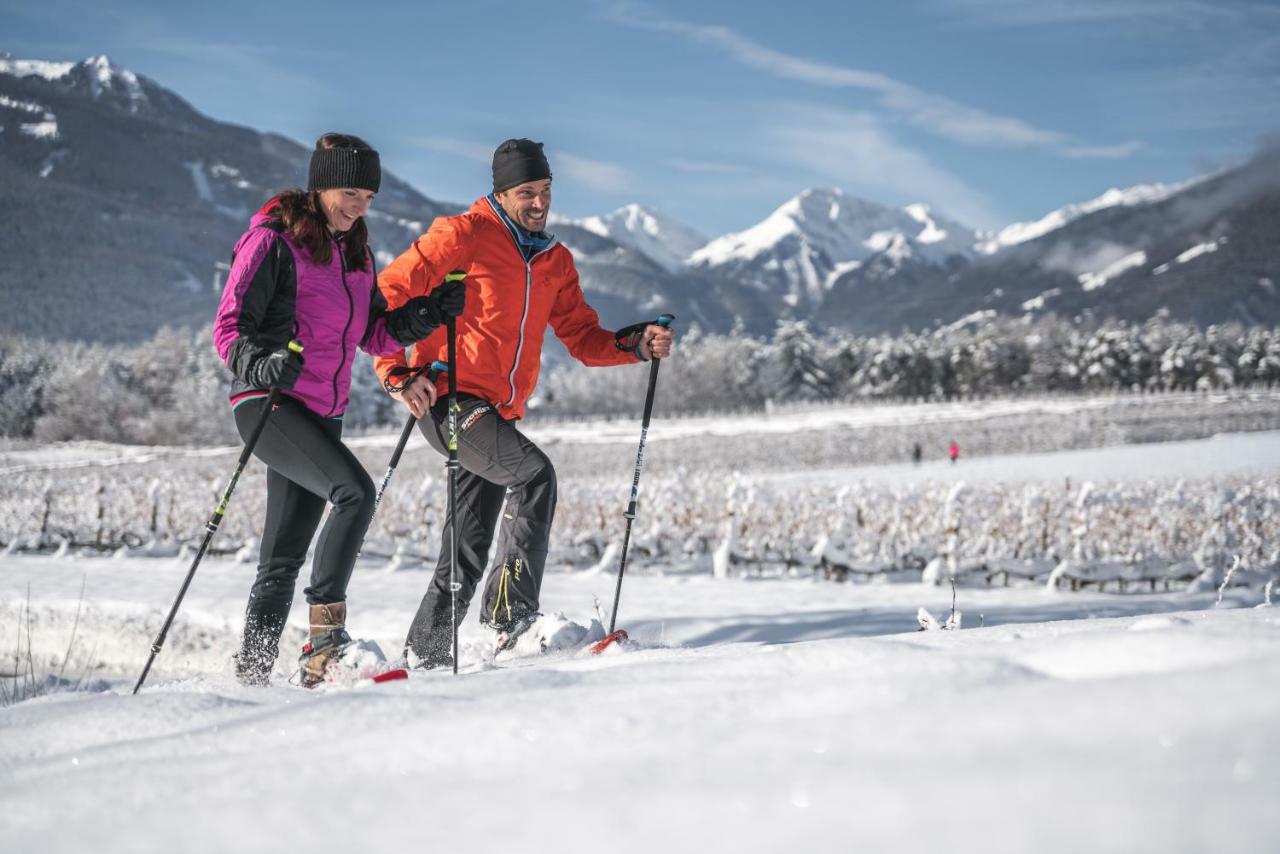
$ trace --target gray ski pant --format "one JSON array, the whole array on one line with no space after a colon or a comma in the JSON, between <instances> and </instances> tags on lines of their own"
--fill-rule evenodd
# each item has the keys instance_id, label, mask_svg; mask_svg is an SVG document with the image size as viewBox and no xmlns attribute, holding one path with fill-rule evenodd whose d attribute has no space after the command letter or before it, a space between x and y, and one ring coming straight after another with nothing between
<instances>
[{"instance_id":1,"label":"gray ski pant","mask_svg":"<svg viewBox=\"0 0 1280 854\"><path fill-rule=\"evenodd\" d=\"M501 516L497 547L481 603L480 622L500 628L539 608L539 595L556 503L556 475L549 458L510 421L501 417L491 403L468 394L459 394L459 469L457 479L458 590L458 621L462 620L484 572L484 563ZM405 646L430 667L451 663L452 635L450 592L451 566L449 548L450 519L446 517L436 571L410 628ZM447 402L443 397L419 423L420 430L434 449L447 457Z\"/></svg>"}]
</instances>

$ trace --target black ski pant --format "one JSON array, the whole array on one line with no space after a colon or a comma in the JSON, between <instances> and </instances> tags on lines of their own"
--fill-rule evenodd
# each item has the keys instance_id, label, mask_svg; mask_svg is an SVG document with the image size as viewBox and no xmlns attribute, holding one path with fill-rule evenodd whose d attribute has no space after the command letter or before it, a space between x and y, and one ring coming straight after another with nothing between
<instances>
[{"instance_id":1,"label":"black ski pant","mask_svg":"<svg viewBox=\"0 0 1280 854\"><path fill-rule=\"evenodd\" d=\"M304 591L308 604L344 603L351 572L373 515L375 491L371 478L351 451L341 442L342 420L319 416L292 398L281 397L253 451L267 466L267 503L257 574L249 596L248 615L282 627L293 598L296 580L327 503L332 506L316 546L309 585ZM258 421L267 401L266 397L243 401L235 408L235 420L241 436L247 438Z\"/></svg>"},{"instance_id":2,"label":"black ski pant","mask_svg":"<svg viewBox=\"0 0 1280 854\"><path fill-rule=\"evenodd\" d=\"M461 620L484 573L485 560L501 515L501 526L493 563L482 599L480 618L483 623L500 628L539 609L539 595L556 503L556 476L549 458L488 402L468 394L460 394L458 454L460 466L457 477L458 616ZM446 516L436 571L408 633L406 647L430 666L451 662L452 634L450 589L451 569L449 546L450 519ZM435 450L447 456L447 400L442 398L418 427Z\"/></svg>"}]
</instances>

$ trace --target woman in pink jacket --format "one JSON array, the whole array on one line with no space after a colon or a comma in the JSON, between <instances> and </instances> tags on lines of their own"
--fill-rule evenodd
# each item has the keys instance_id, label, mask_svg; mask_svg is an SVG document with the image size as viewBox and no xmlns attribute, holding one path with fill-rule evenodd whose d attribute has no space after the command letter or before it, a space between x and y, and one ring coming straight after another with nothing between
<instances>
[{"instance_id":1,"label":"woman in pink jacket","mask_svg":"<svg viewBox=\"0 0 1280 854\"><path fill-rule=\"evenodd\" d=\"M236 656L236 676L246 684L265 685L274 665L299 571L327 503L332 507L317 544L308 588L310 636L299 663L303 685L319 684L329 663L351 642L345 630L347 584L373 512L375 489L367 472L341 440L342 416L347 403L356 348L376 356L398 353L462 310L462 288L440 289L390 312L378 288L364 216L380 186L379 154L358 137L328 133L318 140L310 160L308 188L283 191L267 202L238 242L213 328L217 352L235 375L231 397L237 429L246 438L260 418L272 388L281 393L254 450L267 467L267 504L257 576L250 593L241 647ZM304 347L302 356L287 348L294 339Z\"/></svg>"}]
</instances>

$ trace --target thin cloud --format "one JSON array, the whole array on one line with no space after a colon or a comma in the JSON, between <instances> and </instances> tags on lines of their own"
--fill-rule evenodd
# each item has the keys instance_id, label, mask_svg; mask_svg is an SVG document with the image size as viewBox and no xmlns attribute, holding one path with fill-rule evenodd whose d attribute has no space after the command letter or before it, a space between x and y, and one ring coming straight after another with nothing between
<instances>
[{"instance_id":1,"label":"thin cloud","mask_svg":"<svg viewBox=\"0 0 1280 854\"><path fill-rule=\"evenodd\" d=\"M623 0L611 6L609 13L613 20L628 26L673 34L721 50L740 63L779 77L831 88L850 88L873 92L879 96L882 105L906 121L944 137L970 144L989 144L1013 147L1061 145L1070 140L1064 133L1037 128L1021 119L993 114L958 103L946 97L926 92L877 72L811 61L763 46L726 26L692 24L663 16L651 10Z\"/></svg>"},{"instance_id":2,"label":"thin cloud","mask_svg":"<svg viewBox=\"0 0 1280 854\"><path fill-rule=\"evenodd\" d=\"M411 142L418 147L432 151L487 165L492 163L493 147L449 137L429 136L412 138Z\"/></svg>"},{"instance_id":3,"label":"thin cloud","mask_svg":"<svg viewBox=\"0 0 1280 854\"><path fill-rule=\"evenodd\" d=\"M598 161L562 152L554 152L547 155L551 164L553 175L562 175L569 180L586 186L592 189L604 191L623 191L633 186L633 182L627 170L619 165L602 161Z\"/></svg>"},{"instance_id":4,"label":"thin cloud","mask_svg":"<svg viewBox=\"0 0 1280 854\"><path fill-rule=\"evenodd\" d=\"M1130 141L1112 145L1080 146L1070 146L1063 149L1062 154L1068 158L1077 159L1124 159L1146 149L1146 144L1140 141Z\"/></svg>"},{"instance_id":5,"label":"thin cloud","mask_svg":"<svg viewBox=\"0 0 1280 854\"><path fill-rule=\"evenodd\" d=\"M855 193L864 193L873 198L889 197L901 203L926 200L943 213L979 227L993 227L1006 219L993 211L987 197L955 175L931 162L925 155L894 140L876 117L866 113L851 113L805 105L778 105L771 110L772 115L783 120L772 122L762 130L772 156L808 170L819 180Z\"/></svg>"},{"instance_id":6,"label":"thin cloud","mask_svg":"<svg viewBox=\"0 0 1280 854\"><path fill-rule=\"evenodd\" d=\"M615 192L629 189L634 183L630 173L622 166L612 163L594 160L560 151L549 151L547 155L551 165L553 175L596 190ZM492 164L493 146L471 142L451 137L431 136L420 136L412 139L412 143L424 149L486 165Z\"/></svg>"},{"instance_id":7,"label":"thin cloud","mask_svg":"<svg viewBox=\"0 0 1280 854\"><path fill-rule=\"evenodd\" d=\"M696 174L737 174L747 171L742 167L732 163L721 161L709 161L681 158L668 158L660 161L664 165L681 172Z\"/></svg>"},{"instance_id":8,"label":"thin cloud","mask_svg":"<svg viewBox=\"0 0 1280 854\"><path fill-rule=\"evenodd\" d=\"M978 20L982 23L1007 26L1033 26L1049 24L1131 21L1148 23L1152 21L1170 22L1180 26L1191 25L1198 21L1232 19L1261 10L1265 4L1248 2L1231 4L1204 0L934 0L934 5L954 14Z\"/></svg>"}]
</instances>

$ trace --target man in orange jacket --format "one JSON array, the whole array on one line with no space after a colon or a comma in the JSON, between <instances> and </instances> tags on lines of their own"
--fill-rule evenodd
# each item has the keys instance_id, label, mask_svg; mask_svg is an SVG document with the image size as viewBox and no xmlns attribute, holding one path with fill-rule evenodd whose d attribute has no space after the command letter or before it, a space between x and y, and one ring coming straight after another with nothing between
<instances>
[{"instance_id":1,"label":"man in orange jacket","mask_svg":"<svg viewBox=\"0 0 1280 854\"><path fill-rule=\"evenodd\" d=\"M460 589L457 600L463 614L483 574L483 563L502 513L498 546L482 603L481 621L496 630L498 649L508 648L538 617L539 593L556 501L556 476L547 456L515 427L537 382L544 331L550 326L574 357L590 366L622 365L670 355L673 332L655 323L635 325L615 333L601 327L597 313L585 302L571 252L545 232L551 197L551 171L540 142L514 138L501 143L493 157L493 193L477 200L465 214L437 219L426 233L380 274L379 285L391 309L437 288L452 270L465 271L466 305L457 322L456 381L459 393L457 519ZM432 407L425 372L406 382L411 370L448 357L444 327L412 347L410 365L402 354L378 359L374 365L387 388L419 421L419 428L434 449L445 454L446 377L437 378L438 400ZM435 573L405 640L411 664L428 667L452 664L451 564L444 541Z\"/></svg>"}]
</instances>

